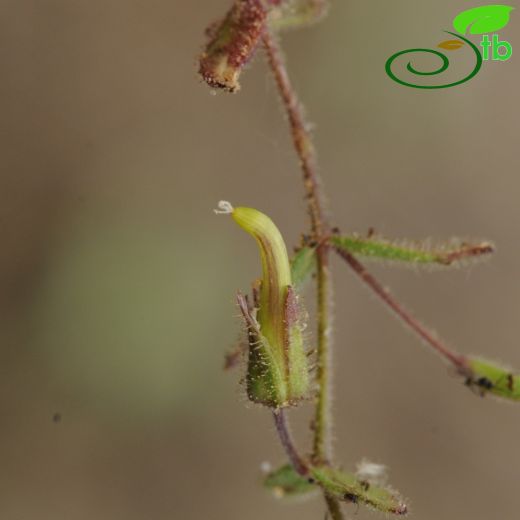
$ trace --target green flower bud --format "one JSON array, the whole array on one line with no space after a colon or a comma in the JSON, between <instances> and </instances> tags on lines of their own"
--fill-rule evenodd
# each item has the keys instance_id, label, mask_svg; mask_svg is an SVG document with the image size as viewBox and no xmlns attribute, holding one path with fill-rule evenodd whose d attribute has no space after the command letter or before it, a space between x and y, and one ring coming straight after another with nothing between
<instances>
[{"instance_id":1,"label":"green flower bud","mask_svg":"<svg viewBox=\"0 0 520 520\"><path fill-rule=\"evenodd\" d=\"M242 207L234 209L228 202L220 202L218 212L231 214L236 223L254 237L259 247L263 274L259 287L255 290L252 304L244 295L238 294L238 304L246 322L249 338L247 381L247 392L250 400L274 408L290 406L307 397L309 389L309 372L307 356L304 348L302 332L304 312L300 305L291 280L291 269L285 244L279 231L270 218L255 209Z\"/></svg>"}]
</instances>

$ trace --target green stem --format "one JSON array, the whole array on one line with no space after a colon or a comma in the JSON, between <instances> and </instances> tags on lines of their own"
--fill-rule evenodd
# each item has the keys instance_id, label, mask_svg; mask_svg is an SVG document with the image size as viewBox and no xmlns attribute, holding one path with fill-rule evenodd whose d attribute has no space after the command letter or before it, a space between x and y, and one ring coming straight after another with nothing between
<instances>
[{"instance_id":1,"label":"green stem","mask_svg":"<svg viewBox=\"0 0 520 520\"><path fill-rule=\"evenodd\" d=\"M318 326L317 372L318 392L313 425L314 436L313 445L313 458L315 462L324 462L329 461L332 455L330 437L330 396L331 392L330 369L330 336L331 326L330 321L331 293L331 286L328 251L323 253L323 245L317 249L317 292Z\"/></svg>"},{"instance_id":2,"label":"green stem","mask_svg":"<svg viewBox=\"0 0 520 520\"><path fill-rule=\"evenodd\" d=\"M311 227L314 238L320 245L317 251L317 293L318 325L317 368L318 393L313 424L314 436L312 457L314 461L329 461L331 454L330 432L331 424L329 412L330 402L330 371L329 373L331 314L332 300L330 292L329 247L325 239L329 234L330 225L324 211L319 176L316 165L315 151L303 113L302 107L290 81L278 43L270 32L266 30L263 37L263 42L271 69L288 116L294 146L300 161L311 223ZM334 520L341 520L343 516L338 501L324 494L328 509Z\"/></svg>"}]
</instances>

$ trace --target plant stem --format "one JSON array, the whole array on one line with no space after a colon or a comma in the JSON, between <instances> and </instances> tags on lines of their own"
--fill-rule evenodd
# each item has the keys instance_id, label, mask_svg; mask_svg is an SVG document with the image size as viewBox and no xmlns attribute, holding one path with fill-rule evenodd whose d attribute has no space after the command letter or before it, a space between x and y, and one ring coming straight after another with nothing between
<instances>
[{"instance_id":1,"label":"plant stem","mask_svg":"<svg viewBox=\"0 0 520 520\"><path fill-rule=\"evenodd\" d=\"M367 286L413 331L439 354L444 358L454 365L461 374L468 373L469 368L465 357L449 348L430 330L400 304L380 282L350 253L343 249L335 248L335 250L346 262Z\"/></svg>"},{"instance_id":2,"label":"plant stem","mask_svg":"<svg viewBox=\"0 0 520 520\"><path fill-rule=\"evenodd\" d=\"M324 495L327 506L332 520L343 520L343 514L341 510L340 503L336 500L328 495Z\"/></svg>"},{"instance_id":3,"label":"plant stem","mask_svg":"<svg viewBox=\"0 0 520 520\"><path fill-rule=\"evenodd\" d=\"M309 471L307 465L298 452L293 441L288 425L286 414L284 409L273 410L273 415L277 431L281 442L292 465L299 475L304 476L308 475Z\"/></svg>"},{"instance_id":4,"label":"plant stem","mask_svg":"<svg viewBox=\"0 0 520 520\"><path fill-rule=\"evenodd\" d=\"M330 438L330 396L331 392L330 361L330 340L331 320L330 311L332 303L328 250L323 251L323 245L317 249L317 285L318 329L317 368L317 379L319 387L313 424L314 437L313 444L313 459L317 462L326 462L331 459L332 453Z\"/></svg>"},{"instance_id":5,"label":"plant stem","mask_svg":"<svg viewBox=\"0 0 520 520\"><path fill-rule=\"evenodd\" d=\"M315 462L327 462L331 456L330 428L331 429L329 412L330 406L330 328L332 299L330 293L329 246L325 238L329 233L329 224L323 208L323 202L319 176L316 164L316 154L299 99L290 81L278 43L267 28L262 39L271 69L287 113L294 146L300 161L312 230L315 240L320 244L317 250L317 310L318 326L317 371L318 392L313 423L314 436L312 457ZM343 516L338 501L324 494L326 503L333 520L341 520Z\"/></svg>"},{"instance_id":6,"label":"plant stem","mask_svg":"<svg viewBox=\"0 0 520 520\"><path fill-rule=\"evenodd\" d=\"M273 410L273 415L278 435L288 457L292 465L300 476L308 477L309 471L307 464L299 454L295 446L288 424L285 409ZM343 520L343 516L339 502L333 498L325 494L323 494L332 520Z\"/></svg>"},{"instance_id":7,"label":"plant stem","mask_svg":"<svg viewBox=\"0 0 520 520\"><path fill-rule=\"evenodd\" d=\"M305 121L302 107L289 79L280 48L274 36L266 29L262 40L268 56L268 62L273 74L288 116L294 146L300 160L311 222L313 232L317 235L316 240L322 237L328 229L328 225L324 215L322 197L318 173L316 167L316 153L310 135L307 129L309 125Z\"/></svg>"}]
</instances>

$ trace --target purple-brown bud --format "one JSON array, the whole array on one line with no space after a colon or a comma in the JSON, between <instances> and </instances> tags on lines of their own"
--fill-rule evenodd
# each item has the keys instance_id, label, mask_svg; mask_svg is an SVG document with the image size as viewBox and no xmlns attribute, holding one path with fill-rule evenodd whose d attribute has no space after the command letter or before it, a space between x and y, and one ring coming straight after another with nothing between
<instances>
[{"instance_id":1,"label":"purple-brown bud","mask_svg":"<svg viewBox=\"0 0 520 520\"><path fill-rule=\"evenodd\" d=\"M230 92L236 92L240 87L238 79L243 68L252 58L265 28L267 13L264 3L260 0L236 0L223 21L208 30L210 40L200 59L199 71L202 77L211 87L223 89Z\"/></svg>"}]
</instances>

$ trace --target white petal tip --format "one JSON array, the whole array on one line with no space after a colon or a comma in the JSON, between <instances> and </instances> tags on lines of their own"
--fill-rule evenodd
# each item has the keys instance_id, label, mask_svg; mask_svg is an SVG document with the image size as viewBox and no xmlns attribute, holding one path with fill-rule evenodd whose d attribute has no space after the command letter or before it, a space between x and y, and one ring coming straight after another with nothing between
<instances>
[{"instance_id":1,"label":"white petal tip","mask_svg":"<svg viewBox=\"0 0 520 520\"><path fill-rule=\"evenodd\" d=\"M226 201L219 201L218 206L217 204L217 209L214 210L215 214L232 214L234 210L234 209L230 202Z\"/></svg>"}]
</instances>

